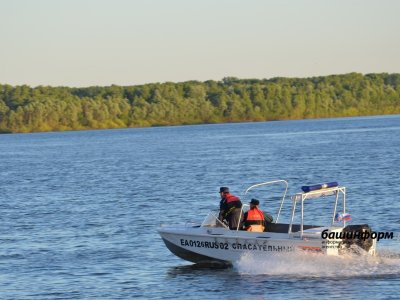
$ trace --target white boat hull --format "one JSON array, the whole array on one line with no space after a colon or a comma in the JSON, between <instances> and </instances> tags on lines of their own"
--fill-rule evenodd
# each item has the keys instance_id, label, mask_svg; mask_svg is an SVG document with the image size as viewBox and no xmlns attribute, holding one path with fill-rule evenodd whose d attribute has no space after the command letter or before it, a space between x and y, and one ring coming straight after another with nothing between
<instances>
[{"instance_id":1,"label":"white boat hull","mask_svg":"<svg viewBox=\"0 0 400 300\"><path fill-rule=\"evenodd\" d=\"M232 263L239 260L243 255L251 253L251 255L265 259L277 253L290 253L300 251L319 253L327 255L339 255L338 241L323 240L319 231L314 232L307 237L303 236L302 238L295 234L290 235L282 233L236 231L223 228L218 228L175 226L159 228L159 232L164 242L169 250L180 258L196 263L219 262L227 263Z\"/></svg>"}]
</instances>

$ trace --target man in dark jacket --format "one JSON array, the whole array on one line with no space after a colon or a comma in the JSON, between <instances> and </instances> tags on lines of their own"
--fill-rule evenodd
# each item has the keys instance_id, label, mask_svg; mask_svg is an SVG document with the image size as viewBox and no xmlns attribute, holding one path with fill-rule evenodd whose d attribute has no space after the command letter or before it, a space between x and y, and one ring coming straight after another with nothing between
<instances>
[{"instance_id":1,"label":"man in dark jacket","mask_svg":"<svg viewBox=\"0 0 400 300\"><path fill-rule=\"evenodd\" d=\"M228 187L221 187L220 190L221 201L220 202L220 208L219 219L221 222L225 219L228 223L230 229L235 230L238 228L241 228L240 220L241 218L241 210L242 204L240 198L230 194Z\"/></svg>"}]
</instances>

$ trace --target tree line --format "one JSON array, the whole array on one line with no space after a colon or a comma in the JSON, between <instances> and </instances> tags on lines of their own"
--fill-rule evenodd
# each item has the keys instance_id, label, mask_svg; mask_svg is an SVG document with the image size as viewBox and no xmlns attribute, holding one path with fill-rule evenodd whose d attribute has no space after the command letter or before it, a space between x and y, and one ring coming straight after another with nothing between
<instances>
[{"instance_id":1,"label":"tree line","mask_svg":"<svg viewBox=\"0 0 400 300\"><path fill-rule=\"evenodd\" d=\"M39 87L0 85L0 132L31 132L115 128L194 124L319 118L344 117L400 113L400 74L367 74L352 73L348 74L305 78L240 79L229 76L220 81L190 81L178 83L166 82L132 86L113 86L79 88L40 86Z\"/></svg>"}]
</instances>

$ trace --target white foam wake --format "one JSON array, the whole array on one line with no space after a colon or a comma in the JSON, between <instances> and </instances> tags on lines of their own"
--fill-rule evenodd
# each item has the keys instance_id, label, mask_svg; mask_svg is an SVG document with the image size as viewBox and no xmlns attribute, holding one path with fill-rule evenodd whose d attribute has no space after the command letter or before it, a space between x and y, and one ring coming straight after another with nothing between
<instances>
[{"instance_id":1,"label":"white foam wake","mask_svg":"<svg viewBox=\"0 0 400 300\"><path fill-rule=\"evenodd\" d=\"M374 257L367 255L326 256L319 254L306 253L280 254L273 254L267 259L254 256L250 254L243 256L234 266L240 274L245 274L256 275L260 274L276 276L282 276L280 275L299 277L337 277L335 276L345 277L400 275L400 253L384 251Z\"/></svg>"}]
</instances>

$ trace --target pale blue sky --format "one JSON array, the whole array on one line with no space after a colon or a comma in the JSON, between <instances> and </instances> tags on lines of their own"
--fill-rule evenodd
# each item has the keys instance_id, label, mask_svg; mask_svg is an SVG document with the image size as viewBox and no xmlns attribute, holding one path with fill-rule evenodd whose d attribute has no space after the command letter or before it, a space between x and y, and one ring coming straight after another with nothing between
<instances>
[{"instance_id":1,"label":"pale blue sky","mask_svg":"<svg viewBox=\"0 0 400 300\"><path fill-rule=\"evenodd\" d=\"M400 1L394 0L241 0L21 0L0 0L0 83L56 86L127 85L169 81L176 82L191 80L218 80L228 76L243 78L305 77L354 72L367 73L400 72Z\"/></svg>"}]
</instances>

